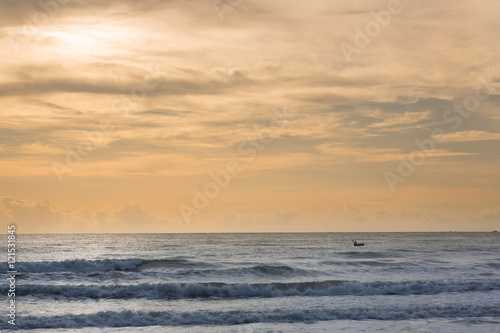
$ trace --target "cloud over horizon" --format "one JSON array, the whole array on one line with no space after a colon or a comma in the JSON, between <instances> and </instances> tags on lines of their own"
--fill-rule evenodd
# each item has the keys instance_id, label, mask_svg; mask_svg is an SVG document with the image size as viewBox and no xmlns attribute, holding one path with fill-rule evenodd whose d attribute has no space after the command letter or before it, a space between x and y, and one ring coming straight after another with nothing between
<instances>
[{"instance_id":1,"label":"cloud over horizon","mask_svg":"<svg viewBox=\"0 0 500 333\"><path fill-rule=\"evenodd\" d=\"M490 0L484 4L448 0L439 2L400 0L400 8L385 26L379 23L381 11L388 11L388 1L351 2L311 1L242 1L235 9L219 11L211 1L152 0L142 1L7 1L0 3L0 99L2 103L0 134L0 162L4 217L43 230L33 221L62 224L68 230L136 230L125 221L145 220L152 231L166 230L160 221L180 219L178 204L192 202L193 188L202 188L210 179L210 173L223 171L228 161L237 160L243 168L197 218L218 230L238 220L243 231L247 220L275 222L283 231L317 222L317 230L331 231L348 229L351 216L364 216L378 224L398 228L391 220L408 216L450 216L450 206L457 205L457 215L479 216L482 211L494 212L500 204L500 178L498 173L500 130L500 63L496 52L499 3ZM437 139L436 130L444 134L422 163L392 191L383 174L388 171L398 175L401 161L420 149L416 142ZM276 130L272 130L276 110L286 110L290 117ZM340 46L345 42L359 49L347 60ZM323 216L345 216L337 225L319 223ZM90 213L74 219L63 211L77 212L86 209ZM379 33L365 32L370 21L379 25ZM273 139L264 145L262 137L271 133ZM475 229L476 223L466 223L461 229ZM99 213L104 200L111 209ZM343 212L331 213L332 207L345 207ZM170 228L184 231L182 223ZM192 231L209 229L198 225ZM444 217L442 227L450 225Z\"/></svg>"}]
</instances>

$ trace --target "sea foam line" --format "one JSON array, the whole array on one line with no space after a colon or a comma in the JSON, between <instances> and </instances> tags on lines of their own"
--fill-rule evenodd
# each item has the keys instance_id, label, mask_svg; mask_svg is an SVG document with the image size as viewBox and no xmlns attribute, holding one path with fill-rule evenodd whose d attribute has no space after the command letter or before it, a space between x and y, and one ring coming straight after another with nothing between
<instances>
[{"instance_id":1,"label":"sea foam line","mask_svg":"<svg viewBox=\"0 0 500 333\"><path fill-rule=\"evenodd\" d=\"M269 275L298 274L302 275L315 274L316 272L291 267L284 265L267 265L263 264L246 267L239 267L222 269L211 263L193 261L180 258L172 258L148 260L144 259L135 258L133 259L120 259L88 260L80 259L60 261L40 262L22 262L18 263L18 270L23 273L48 273L63 272L86 273L117 271L130 271L134 270L145 271L182 270L184 274L216 273L225 274L242 274ZM0 265L0 270L7 270L7 265L4 263Z\"/></svg>"},{"instance_id":2,"label":"sea foam line","mask_svg":"<svg viewBox=\"0 0 500 333\"><path fill-rule=\"evenodd\" d=\"M91 260L77 259L75 260L56 261L44 262L19 262L17 265L19 272L31 272L35 273L54 272L85 272L108 271L119 271L135 269L144 262L140 259L117 259ZM6 264L0 264L0 270L4 268Z\"/></svg>"},{"instance_id":3,"label":"sea foam line","mask_svg":"<svg viewBox=\"0 0 500 333\"><path fill-rule=\"evenodd\" d=\"M229 284L223 283L171 283L122 285L19 285L18 296L30 296L80 298L91 298L95 299L106 298L116 299L121 298L149 298L154 299L171 298L175 299L192 298L241 298L264 297L315 296L355 295L359 296L370 295L389 295L436 294L450 292L460 292L500 290L500 280L490 280L466 281L461 280L453 281L420 281L386 282L388 281L364 282L330 280L332 281L319 281L288 283ZM5 293L7 287L1 285L0 292Z\"/></svg>"},{"instance_id":4,"label":"sea foam line","mask_svg":"<svg viewBox=\"0 0 500 333\"><path fill-rule=\"evenodd\" d=\"M104 327L132 327L161 325L166 326L197 325L231 325L251 323L289 323L340 320L402 320L432 318L483 317L500 317L500 304L482 305L456 305L413 307L403 307L395 305L383 305L375 307L353 307L342 309L295 309L291 308L255 311L203 311L181 312L153 311L149 312L141 311L135 312L130 310L119 312L107 311L90 314L47 316L23 316L19 318L18 328L27 329L46 328L44 329L63 328ZM0 324L0 328L7 328L4 320Z\"/></svg>"}]
</instances>

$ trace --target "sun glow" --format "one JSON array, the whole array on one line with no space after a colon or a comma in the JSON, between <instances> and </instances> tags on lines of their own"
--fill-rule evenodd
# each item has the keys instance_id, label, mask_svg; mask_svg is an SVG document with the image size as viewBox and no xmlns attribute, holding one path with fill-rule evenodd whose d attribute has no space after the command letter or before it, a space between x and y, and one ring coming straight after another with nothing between
<instances>
[{"instance_id":1,"label":"sun glow","mask_svg":"<svg viewBox=\"0 0 500 333\"><path fill-rule=\"evenodd\" d=\"M117 28L108 26L102 26L91 29L87 29L83 26L79 26L71 29L47 31L44 36L54 45L57 51L69 55L71 54L81 56L87 55L104 56L119 53L121 49L120 45L122 45L126 34L121 30Z\"/></svg>"}]
</instances>

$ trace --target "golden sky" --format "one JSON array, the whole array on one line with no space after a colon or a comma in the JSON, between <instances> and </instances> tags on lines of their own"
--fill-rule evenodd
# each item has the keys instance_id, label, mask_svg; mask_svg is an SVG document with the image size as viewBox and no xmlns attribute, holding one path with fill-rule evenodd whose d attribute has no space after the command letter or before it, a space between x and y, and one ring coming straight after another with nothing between
<instances>
[{"instance_id":1,"label":"golden sky","mask_svg":"<svg viewBox=\"0 0 500 333\"><path fill-rule=\"evenodd\" d=\"M374 1L207 0L191 1L4 0L0 2L0 96L1 108L0 155L0 219L4 225L17 223L19 233L109 232L275 232L318 231L488 231L500 228L500 120L499 1L404 0Z\"/></svg>"}]
</instances>

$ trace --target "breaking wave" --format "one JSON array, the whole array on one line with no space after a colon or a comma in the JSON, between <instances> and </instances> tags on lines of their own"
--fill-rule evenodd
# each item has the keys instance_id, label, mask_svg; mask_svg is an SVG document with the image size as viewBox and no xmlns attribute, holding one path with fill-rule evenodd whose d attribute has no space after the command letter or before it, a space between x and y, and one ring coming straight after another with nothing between
<instances>
[{"instance_id":1,"label":"breaking wave","mask_svg":"<svg viewBox=\"0 0 500 333\"><path fill-rule=\"evenodd\" d=\"M196 311L188 312L154 311L149 312L143 311L123 311L119 312L107 311L90 314L73 314L53 316L20 316L16 327L21 329L52 328L112 327L132 327L162 325L176 326L189 325L232 325L252 323L283 323L308 322L334 320L402 320L432 318L448 318L486 316L495 317L500 316L500 306L496 305L458 305L428 306L421 307L410 306L404 307L393 305L383 305L375 307L351 307L339 309L324 309L320 308L304 309L281 309L254 311ZM0 328L8 328L7 321L1 321Z\"/></svg>"},{"instance_id":2,"label":"breaking wave","mask_svg":"<svg viewBox=\"0 0 500 333\"><path fill-rule=\"evenodd\" d=\"M500 290L500 281L496 280L486 281L420 281L391 282L363 282L330 280L322 281L279 283L234 284L218 283L171 283L119 285L23 285L18 287L18 296L32 296L78 298L113 298L150 298L155 299L170 298L177 299L212 298L241 298L264 297L315 296L354 295L358 296L371 295L408 295L435 294L451 292L485 291ZM0 291L5 294L8 288L7 286L1 286Z\"/></svg>"}]
</instances>

